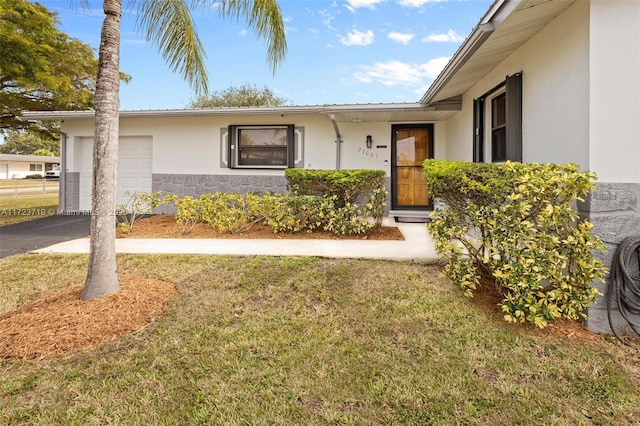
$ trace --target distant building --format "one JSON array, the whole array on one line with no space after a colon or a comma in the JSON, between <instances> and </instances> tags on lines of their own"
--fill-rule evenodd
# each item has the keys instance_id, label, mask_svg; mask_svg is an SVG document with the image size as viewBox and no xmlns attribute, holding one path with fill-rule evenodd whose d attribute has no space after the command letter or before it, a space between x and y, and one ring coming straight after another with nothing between
<instances>
[{"instance_id":1,"label":"distant building","mask_svg":"<svg viewBox=\"0 0 640 426\"><path fill-rule=\"evenodd\" d=\"M8 154L0 154L0 179L17 179L24 178L29 175L39 174L44 177L46 171L50 170L61 163L61 157L28 155Z\"/></svg>"}]
</instances>

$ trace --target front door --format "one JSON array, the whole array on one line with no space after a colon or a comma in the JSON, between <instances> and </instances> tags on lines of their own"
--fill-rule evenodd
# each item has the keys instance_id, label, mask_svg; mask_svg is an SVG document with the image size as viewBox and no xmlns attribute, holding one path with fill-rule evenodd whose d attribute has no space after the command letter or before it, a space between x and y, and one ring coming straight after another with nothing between
<instances>
[{"instance_id":1,"label":"front door","mask_svg":"<svg viewBox=\"0 0 640 426\"><path fill-rule=\"evenodd\" d=\"M430 206L426 179L423 172L422 164L425 159L433 157L433 124L411 124L407 125L392 125L392 209L404 210L427 210Z\"/></svg>"}]
</instances>

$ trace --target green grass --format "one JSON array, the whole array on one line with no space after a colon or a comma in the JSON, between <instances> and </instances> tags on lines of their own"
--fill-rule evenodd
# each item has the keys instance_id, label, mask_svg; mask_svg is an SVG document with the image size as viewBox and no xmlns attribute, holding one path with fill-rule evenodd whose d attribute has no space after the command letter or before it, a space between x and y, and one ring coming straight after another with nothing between
<instances>
[{"instance_id":1,"label":"green grass","mask_svg":"<svg viewBox=\"0 0 640 426\"><path fill-rule=\"evenodd\" d=\"M22 195L15 197L8 195L4 195L0 197L0 226L27 221L52 215L57 213L58 207L58 194L50 194L46 195Z\"/></svg>"},{"instance_id":2,"label":"green grass","mask_svg":"<svg viewBox=\"0 0 640 426\"><path fill-rule=\"evenodd\" d=\"M18 189L32 188L36 190L41 190L43 185L43 179L0 179L0 189L13 189L17 187ZM48 189L57 189L59 185L59 179L48 179L44 181Z\"/></svg>"},{"instance_id":3,"label":"green grass","mask_svg":"<svg viewBox=\"0 0 640 426\"><path fill-rule=\"evenodd\" d=\"M445 424L484 425L559 424L637 424L640 414L636 351L607 340L584 342L556 338L500 322L461 296L461 291L439 275L438 267L411 263L333 259L149 255L118 256L118 272L176 282L180 295L164 315L146 329L91 350L47 361L0 361L0 424L186 424L234 425L239 424ZM83 280L87 258L82 255L22 255L1 260L0 315L31 299Z\"/></svg>"}]
</instances>

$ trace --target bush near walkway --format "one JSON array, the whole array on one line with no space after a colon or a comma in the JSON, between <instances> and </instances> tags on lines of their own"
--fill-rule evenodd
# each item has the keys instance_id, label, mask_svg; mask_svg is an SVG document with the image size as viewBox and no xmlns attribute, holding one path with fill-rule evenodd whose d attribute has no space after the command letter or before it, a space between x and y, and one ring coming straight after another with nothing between
<instances>
[{"instance_id":1,"label":"bush near walkway","mask_svg":"<svg viewBox=\"0 0 640 426\"><path fill-rule=\"evenodd\" d=\"M427 226L435 239L436 250L448 259L445 272L471 296L483 276L492 278L502 298L500 305L506 320L510 322L528 322L542 328L555 318L577 319L586 317L585 312L600 293L590 285L595 280L603 280L606 269L593 255L594 250L604 251L602 242L591 233L592 225L586 220L579 221L575 205L593 186L596 174L580 171L576 164L525 164L509 162L502 164L488 164L426 160L424 166L431 196L444 202L446 207L438 210L435 219Z\"/></svg>"},{"instance_id":2,"label":"bush near walkway","mask_svg":"<svg viewBox=\"0 0 640 426\"><path fill-rule=\"evenodd\" d=\"M387 191L384 187L384 171L374 170L345 170L335 171L286 169L286 174L289 185L289 193L285 194L266 193L261 195L230 192L207 193L195 198L188 196L180 198L174 195L166 195L164 202L173 201L177 209L176 219L183 232L187 233L198 223L205 222L221 232L242 233L256 223L264 223L272 228L275 232L310 232L317 228L340 235L361 235L373 228L381 226L385 208Z\"/></svg>"}]
</instances>

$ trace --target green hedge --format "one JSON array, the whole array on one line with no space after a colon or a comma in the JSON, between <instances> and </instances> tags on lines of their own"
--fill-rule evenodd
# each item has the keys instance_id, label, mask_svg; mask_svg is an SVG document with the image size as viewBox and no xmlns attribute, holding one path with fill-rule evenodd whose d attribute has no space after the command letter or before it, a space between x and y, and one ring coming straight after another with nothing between
<instances>
[{"instance_id":1,"label":"green hedge","mask_svg":"<svg viewBox=\"0 0 640 426\"><path fill-rule=\"evenodd\" d=\"M247 230L254 224L263 223L271 227L276 232L310 232L316 229L321 229L338 234L363 234L381 223L387 191L382 188L373 191L368 201L361 207L355 203L348 202L343 206L338 206L336 195L324 196L267 193L263 195L230 193L222 192L204 194L197 198L188 196L181 198L171 194L165 197L165 202L172 201L176 207L176 221L184 233L190 232L197 223L206 223L221 232L241 233Z\"/></svg>"},{"instance_id":2,"label":"green hedge","mask_svg":"<svg viewBox=\"0 0 640 426\"><path fill-rule=\"evenodd\" d=\"M512 322L527 322L543 328L552 320L560 317L574 319L583 318L588 307L600 293L590 285L595 280L603 280L607 269L593 255L594 250L604 251L601 241L591 233L592 224L579 218L574 205L593 188L595 174L581 171L575 164L524 164L518 163L492 164L428 160L423 164L431 196L444 202L446 207L435 212L434 219L428 227L435 240L436 250L447 258L446 273L465 290L465 295L472 296L483 275L492 278L503 299L500 304L506 320Z\"/></svg>"},{"instance_id":3,"label":"green hedge","mask_svg":"<svg viewBox=\"0 0 640 426\"><path fill-rule=\"evenodd\" d=\"M375 189L384 188L384 182L385 172L381 170L360 169L342 170L286 169L285 175L289 192L301 195L337 196L338 206L343 206L350 202L355 202L362 196L370 195Z\"/></svg>"}]
</instances>

